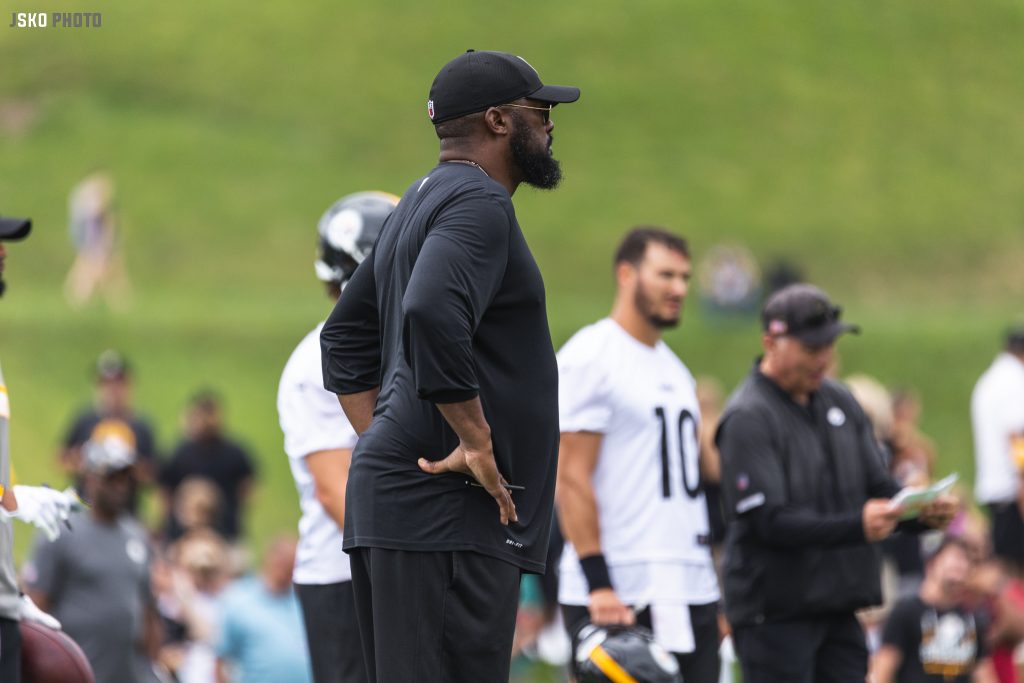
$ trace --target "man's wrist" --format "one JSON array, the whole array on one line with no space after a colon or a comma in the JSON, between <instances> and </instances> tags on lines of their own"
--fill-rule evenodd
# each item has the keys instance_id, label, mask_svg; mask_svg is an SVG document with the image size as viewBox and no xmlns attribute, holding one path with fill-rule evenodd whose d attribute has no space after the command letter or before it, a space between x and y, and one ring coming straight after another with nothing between
<instances>
[{"instance_id":1,"label":"man's wrist","mask_svg":"<svg viewBox=\"0 0 1024 683\"><path fill-rule=\"evenodd\" d=\"M588 584L589 592L593 592L600 589L612 588L609 571L603 554L600 553L580 558L581 567Z\"/></svg>"}]
</instances>

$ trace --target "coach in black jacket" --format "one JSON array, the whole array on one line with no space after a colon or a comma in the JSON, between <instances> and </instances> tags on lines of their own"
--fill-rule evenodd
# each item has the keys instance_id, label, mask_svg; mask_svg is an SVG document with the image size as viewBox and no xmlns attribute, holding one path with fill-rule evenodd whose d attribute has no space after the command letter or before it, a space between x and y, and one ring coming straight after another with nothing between
<instances>
[{"instance_id":1,"label":"coach in black jacket","mask_svg":"<svg viewBox=\"0 0 1024 683\"><path fill-rule=\"evenodd\" d=\"M900 489L888 476L868 419L849 392L836 382L825 379L839 334L859 328L840 321L840 311L819 288L799 283L779 291L768 300L762 313L764 355L728 403L716 435L723 466L722 486L729 523L726 538L724 581L726 610L743 670L743 683L848 681L863 683L867 670L866 640L853 611L881 602L880 565L874 543L890 535L898 526L900 510L890 508L889 499ZM911 530L947 524L955 509L955 501L946 499L933 503L916 522L901 525Z\"/></svg>"}]
</instances>

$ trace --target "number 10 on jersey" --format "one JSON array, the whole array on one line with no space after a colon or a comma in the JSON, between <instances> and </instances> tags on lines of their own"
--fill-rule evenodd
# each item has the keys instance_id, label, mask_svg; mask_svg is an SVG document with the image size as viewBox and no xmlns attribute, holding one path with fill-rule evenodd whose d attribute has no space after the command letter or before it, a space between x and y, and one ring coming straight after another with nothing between
<instances>
[{"instance_id":1,"label":"number 10 on jersey","mask_svg":"<svg viewBox=\"0 0 1024 683\"><path fill-rule=\"evenodd\" d=\"M677 419L671 421L663 407L656 407L654 412L660 422L661 432L660 448L662 483L662 494L664 498L670 498L672 494L670 459L670 452L675 449L670 448L669 428L673 430L673 435L679 454L682 487L688 497L696 498L701 490L699 463L699 442L697 436L697 422L692 413L685 409L680 412Z\"/></svg>"}]
</instances>

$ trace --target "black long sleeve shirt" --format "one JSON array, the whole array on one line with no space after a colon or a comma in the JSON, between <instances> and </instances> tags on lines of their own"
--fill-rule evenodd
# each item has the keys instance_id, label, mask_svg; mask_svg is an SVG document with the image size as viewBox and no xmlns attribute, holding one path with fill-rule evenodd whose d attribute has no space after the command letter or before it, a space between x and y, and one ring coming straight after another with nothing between
<instances>
[{"instance_id":1,"label":"black long sleeve shirt","mask_svg":"<svg viewBox=\"0 0 1024 683\"><path fill-rule=\"evenodd\" d=\"M372 255L358 268L320 334L325 388L341 395L381 388L373 420L355 448L348 480L344 548L375 547L405 550L472 550L506 560L528 571L543 572L552 511L558 446L557 369L547 321L543 280L518 224L508 192L476 166L443 162L409 188L382 230ZM427 475L418 468L417 459L442 460L458 445L458 439L434 404L466 401L479 396L489 425L498 469L510 483L526 487L512 492L520 521L501 526L496 501L462 474Z\"/></svg>"}]
</instances>

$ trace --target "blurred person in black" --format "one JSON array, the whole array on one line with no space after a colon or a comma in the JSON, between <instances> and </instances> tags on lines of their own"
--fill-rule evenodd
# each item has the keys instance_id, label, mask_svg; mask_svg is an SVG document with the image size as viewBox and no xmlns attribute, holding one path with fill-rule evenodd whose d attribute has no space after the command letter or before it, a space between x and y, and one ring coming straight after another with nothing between
<instances>
[{"instance_id":1,"label":"blurred person in black","mask_svg":"<svg viewBox=\"0 0 1024 683\"><path fill-rule=\"evenodd\" d=\"M439 164L411 185L386 223L373 251L360 265L321 332L325 387L338 394L349 420L360 436L353 453L347 488L344 546L351 554L356 612L371 679L386 682L507 680L521 571L543 572L551 521L558 443L557 370L547 322L543 280L515 216L511 196L522 182L551 190L561 179L560 166L551 154L552 106L579 99L578 88L543 85L537 72L522 58L507 53L470 51L449 62L434 79L426 109L441 143Z\"/></svg>"},{"instance_id":2,"label":"blurred person in black","mask_svg":"<svg viewBox=\"0 0 1024 683\"><path fill-rule=\"evenodd\" d=\"M872 683L994 683L997 679L985 646L986 622L983 615L967 608L964 603L965 590L974 567L973 549L957 538L946 537L927 561L924 579L917 594L905 597L896 603L884 627L881 647L872 659Z\"/></svg>"},{"instance_id":3,"label":"blurred person in black","mask_svg":"<svg viewBox=\"0 0 1024 683\"><path fill-rule=\"evenodd\" d=\"M79 411L66 432L58 459L64 471L72 477L76 487L81 493L81 449L85 442L113 437L127 442L134 448L137 458L134 468L136 473L129 509L133 515L138 509L137 487L151 482L156 470L156 448L153 428L149 420L136 412L134 405L133 372L127 360L115 350L107 349L100 354L95 364L95 397L94 404Z\"/></svg>"},{"instance_id":4,"label":"blurred person in black","mask_svg":"<svg viewBox=\"0 0 1024 683\"><path fill-rule=\"evenodd\" d=\"M902 510L889 503L900 487L888 476L872 427L857 402L842 385L826 378L838 335L859 329L840 320L840 309L817 287L798 283L780 290L767 301L762 312L764 354L728 402L715 437L722 459L722 486L728 525L725 545L724 586L726 609L745 682L863 682L868 671L865 638L854 611L881 602L879 555L873 544L895 532ZM946 526L956 511L956 500L944 496L923 509L919 519L902 524L907 530Z\"/></svg>"},{"instance_id":5,"label":"blurred person in black","mask_svg":"<svg viewBox=\"0 0 1024 683\"><path fill-rule=\"evenodd\" d=\"M181 484L191 478L198 477L208 480L216 487L220 495L219 514L212 527L231 543L237 541L243 532L243 509L251 489L255 471L253 460L246 448L225 434L222 402L218 395L209 390L202 390L191 399L187 408L185 437L176 448L167 462L161 467L158 480L167 515L167 533L169 540L176 540L183 532L171 511L176 492Z\"/></svg>"}]
</instances>

